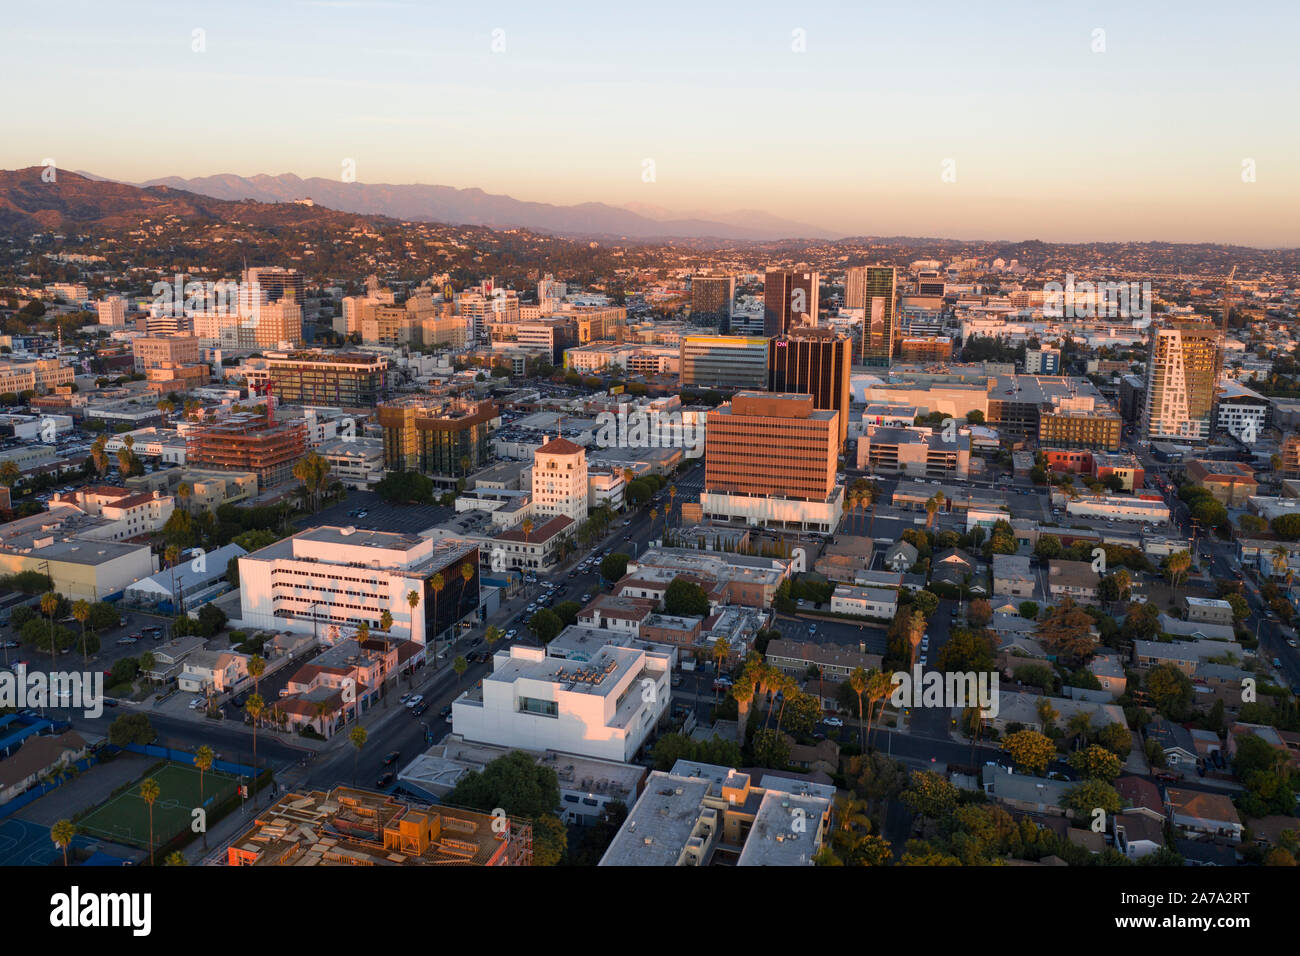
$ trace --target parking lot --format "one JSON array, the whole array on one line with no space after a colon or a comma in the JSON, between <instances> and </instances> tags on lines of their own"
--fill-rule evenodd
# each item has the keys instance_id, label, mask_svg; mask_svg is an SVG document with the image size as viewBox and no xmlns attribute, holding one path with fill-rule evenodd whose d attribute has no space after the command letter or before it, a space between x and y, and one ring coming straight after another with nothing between
<instances>
[{"instance_id":1,"label":"parking lot","mask_svg":"<svg viewBox=\"0 0 1300 956\"><path fill-rule=\"evenodd\" d=\"M353 490L343 501L297 522L299 529L327 526L352 526L363 529L387 532L416 534L446 520L454 514L454 509L435 505L394 505L383 500L377 493Z\"/></svg>"}]
</instances>

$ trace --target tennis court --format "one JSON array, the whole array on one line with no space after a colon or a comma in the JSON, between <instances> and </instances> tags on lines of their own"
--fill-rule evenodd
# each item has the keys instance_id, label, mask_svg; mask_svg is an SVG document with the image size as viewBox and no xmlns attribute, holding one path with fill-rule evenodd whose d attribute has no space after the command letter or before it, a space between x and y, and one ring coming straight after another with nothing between
<instances>
[{"instance_id":1,"label":"tennis court","mask_svg":"<svg viewBox=\"0 0 1300 956\"><path fill-rule=\"evenodd\" d=\"M52 842L50 828L11 818L0 821L0 867L19 866L45 866L63 863L63 852ZM79 833L73 840L68 854L71 859L73 849L93 845L99 842Z\"/></svg>"},{"instance_id":2,"label":"tennis court","mask_svg":"<svg viewBox=\"0 0 1300 956\"><path fill-rule=\"evenodd\" d=\"M153 845L161 845L191 828L193 810L201 805L209 809L229 797L236 789L236 778L211 769L203 775L203 799L200 803L200 774L196 767L171 762L150 775L158 783L159 793L153 805ZM78 822L79 828L90 835L127 845L147 848L150 843L150 808L140 794L142 778L123 792L111 798Z\"/></svg>"}]
</instances>

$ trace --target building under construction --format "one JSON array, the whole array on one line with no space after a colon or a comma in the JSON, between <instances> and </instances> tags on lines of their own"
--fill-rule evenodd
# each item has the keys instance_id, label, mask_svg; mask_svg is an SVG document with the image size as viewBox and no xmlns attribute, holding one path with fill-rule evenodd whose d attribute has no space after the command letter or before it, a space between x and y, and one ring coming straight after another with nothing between
<instances>
[{"instance_id":1,"label":"building under construction","mask_svg":"<svg viewBox=\"0 0 1300 956\"><path fill-rule=\"evenodd\" d=\"M262 490L291 479L294 464L306 454L306 425L302 420L277 422L259 413L240 413L196 430L187 437L187 463L192 466L217 470L256 473Z\"/></svg>"},{"instance_id":2,"label":"building under construction","mask_svg":"<svg viewBox=\"0 0 1300 956\"><path fill-rule=\"evenodd\" d=\"M226 864L232 866L532 866L532 826L506 817L441 806L422 807L404 803L389 795L341 786L327 792L289 793L256 817L251 828L228 846Z\"/></svg>"},{"instance_id":3,"label":"building under construction","mask_svg":"<svg viewBox=\"0 0 1300 956\"><path fill-rule=\"evenodd\" d=\"M492 455L489 433L490 422L500 414L493 401L428 395L404 396L379 405L377 418L383 430L386 468L396 471L418 471L426 474L462 477L487 463Z\"/></svg>"}]
</instances>

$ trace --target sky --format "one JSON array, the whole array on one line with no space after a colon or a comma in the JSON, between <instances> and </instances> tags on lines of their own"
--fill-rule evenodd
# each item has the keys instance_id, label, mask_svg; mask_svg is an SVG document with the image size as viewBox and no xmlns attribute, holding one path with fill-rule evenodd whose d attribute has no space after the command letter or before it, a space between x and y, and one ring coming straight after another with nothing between
<instances>
[{"instance_id":1,"label":"sky","mask_svg":"<svg viewBox=\"0 0 1300 956\"><path fill-rule=\"evenodd\" d=\"M1300 247L1300 130L1296 106L1300 67L1294 48L1300 4L1155 0L1120 2L687 2L451 3L390 0L227 0L221 3L44 0L20 5L9 1L4 12L6 82L0 86L0 168L20 168L45 162L126 181L232 173L340 177L351 159L357 181L476 187L534 202L640 204L669 212L705 215L752 209L839 234L1073 241L1160 240Z\"/></svg>"}]
</instances>

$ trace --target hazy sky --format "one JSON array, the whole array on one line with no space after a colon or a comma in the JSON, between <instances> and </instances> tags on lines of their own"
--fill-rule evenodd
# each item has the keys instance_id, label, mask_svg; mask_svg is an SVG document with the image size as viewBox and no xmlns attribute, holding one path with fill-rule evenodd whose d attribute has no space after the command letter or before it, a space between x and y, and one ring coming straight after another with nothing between
<instances>
[{"instance_id":1,"label":"hazy sky","mask_svg":"<svg viewBox=\"0 0 1300 956\"><path fill-rule=\"evenodd\" d=\"M337 178L350 158L360 182L419 182L478 188L536 201L634 203L690 214L753 209L848 234L1085 240L1154 239L1300 246L1300 133L1296 3L1112 2L893 3L647 2L537 3L314 0L228 0L216 3L43 0L6 6L0 166L13 169L53 158L59 166L132 181L170 175L283 173ZM1244 161L1253 161L1255 182L1243 182Z\"/></svg>"}]
</instances>

